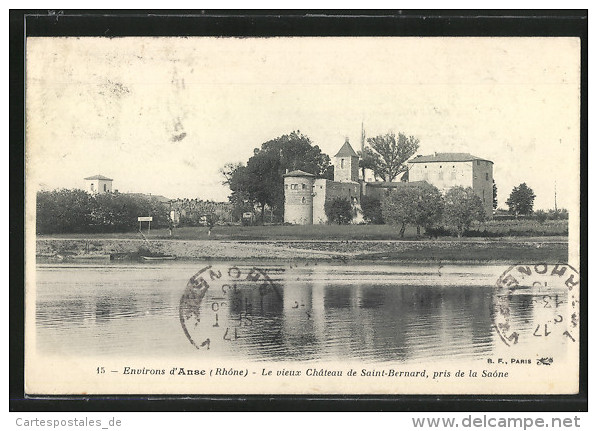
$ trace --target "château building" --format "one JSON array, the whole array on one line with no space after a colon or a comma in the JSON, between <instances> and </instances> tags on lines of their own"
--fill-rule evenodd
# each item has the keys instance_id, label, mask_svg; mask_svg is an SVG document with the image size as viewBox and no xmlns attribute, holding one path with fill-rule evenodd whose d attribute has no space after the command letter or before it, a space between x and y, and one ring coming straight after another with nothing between
<instances>
[{"instance_id":1,"label":"ch\u00e2teau building","mask_svg":"<svg viewBox=\"0 0 597 431\"><path fill-rule=\"evenodd\" d=\"M360 213L360 204L362 196L373 196L381 199L388 191L407 185L402 181L395 182L371 181L370 175L365 174L364 178L359 176L359 157L347 139L334 158L334 180L318 178L313 174L299 170L288 172L284 175L285 212L283 220L287 223L304 225L327 223L327 218L324 208L326 201L330 201L338 197L346 198L351 203L356 214ZM493 162L465 153L437 153L429 156L417 156L408 162L408 183L426 182L435 186L444 193L453 186L471 187L481 200L488 218L492 217L493 203Z\"/></svg>"},{"instance_id":2,"label":"ch\u00e2teau building","mask_svg":"<svg viewBox=\"0 0 597 431\"><path fill-rule=\"evenodd\" d=\"M418 156L409 161L409 181L425 181L435 186L443 193L455 186L471 187L481 200L485 211L486 217L491 218L493 211L493 162L467 153L435 153L434 155Z\"/></svg>"}]
</instances>

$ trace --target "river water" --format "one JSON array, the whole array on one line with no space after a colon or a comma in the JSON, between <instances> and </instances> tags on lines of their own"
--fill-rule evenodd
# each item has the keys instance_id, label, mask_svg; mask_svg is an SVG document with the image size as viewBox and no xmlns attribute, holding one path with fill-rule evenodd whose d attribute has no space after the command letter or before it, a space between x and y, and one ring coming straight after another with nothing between
<instances>
[{"instance_id":1,"label":"river water","mask_svg":"<svg viewBox=\"0 0 597 431\"><path fill-rule=\"evenodd\" d=\"M76 356L113 356L124 355L153 357L194 356L262 361L310 361L348 359L352 360L413 362L446 359L479 360L505 354L535 358L528 353L546 350L545 337L537 336L536 322L550 321L557 314L541 304L545 293L521 292L508 301L511 323L519 325L520 341L514 346L507 346L495 330L497 296L496 281L508 265L374 264L303 262L264 262L240 263L211 261L207 262L116 263L71 265L65 264L38 264L36 273L35 348L41 354ZM200 294L186 286L192 275L208 266L201 276L209 286ZM553 356L566 341L552 337L547 351ZM563 291L555 304L561 311L567 304Z\"/></svg>"}]
</instances>

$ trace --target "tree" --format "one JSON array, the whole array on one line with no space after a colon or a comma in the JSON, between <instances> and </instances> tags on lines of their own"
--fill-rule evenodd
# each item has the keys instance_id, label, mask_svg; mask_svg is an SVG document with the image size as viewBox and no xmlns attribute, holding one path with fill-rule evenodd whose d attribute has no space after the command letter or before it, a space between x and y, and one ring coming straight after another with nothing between
<instances>
[{"instance_id":1,"label":"tree","mask_svg":"<svg viewBox=\"0 0 597 431\"><path fill-rule=\"evenodd\" d=\"M279 211L283 211L284 196L283 177L284 168L282 168L280 156L274 152L270 151L258 151L248 161L244 180L247 182L243 185L247 190L250 197L260 208L261 222L263 223L266 206L278 208Z\"/></svg>"},{"instance_id":2,"label":"tree","mask_svg":"<svg viewBox=\"0 0 597 431\"><path fill-rule=\"evenodd\" d=\"M69 232L76 233L89 231L89 227L92 221L91 216L93 205L93 199L91 195L82 190L59 189L61 190L41 191L37 193L36 206L36 229L38 234L55 233L65 233Z\"/></svg>"},{"instance_id":3,"label":"tree","mask_svg":"<svg viewBox=\"0 0 597 431\"><path fill-rule=\"evenodd\" d=\"M445 205L444 208L444 216L447 224L455 228L459 238L465 231L468 230L474 221L483 221L485 217L482 201L474 192L472 188L464 188L460 186L450 188L444 198Z\"/></svg>"},{"instance_id":4,"label":"tree","mask_svg":"<svg viewBox=\"0 0 597 431\"><path fill-rule=\"evenodd\" d=\"M377 168L382 162L379 154L375 152L369 147L366 147L361 151L356 152L359 156L359 167L361 168L362 176L365 179L365 170L368 169L374 171L374 176Z\"/></svg>"},{"instance_id":5,"label":"tree","mask_svg":"<svg viewBox=\"0 0 597 431\"><path fill-rule=\"evenodd\" d=\"M224 184L229 185L232 193L229 198L232 203L239 204L253 203L259 207L263 221L266 206L272 208L277 217L283 217L284 199L283 176L287 170L302 170L323 178L332 179L333 174L329 156L323 153L317 145L312 145L310 139L298 131L264 142L260 149L255 149L253 155L247 162L246 166L239 164L227 164L221 171L225 178Z\"/></svg>"},{"instance_id":6,"label":"tree","mask_svg":"<svg viewBox=\"0 0 597 431\"><path fill-rule=\"evenodd\" d=\"M393 132L383 135L379 135L375 137L366 139L371 148L366 148L362 155L365 165L372 168L376 177L380 178L384 181L391 182L401 173L407 170L405 163L419 148L419 140L413 136L408 137L401 132L396 136Z\"/></svg>"},{"instance_id":7,"label":"tree","mask_svg":"<svg viewBox=\"0 0 597 431\"><path fill-rule=\"evenodd\" d=\"M439 223L442 217L444 208L444 202L441 192L434 186L426 183L414 186L418 193L418 199L415 212L414 222L417 227L417 235L420 235L420 228L421 226L427 229Z\"/></svg>"},{"instance_id":8,"label":"tree","mask_svg":"<svg viewBox=\"0 0 597 431\"><path fill-rule=\"evenodd\" d=\"M534 200L536 196L531 188L530 188L524 183L523 183L518 186L514 187L506 203L509 208L509 212L515 214L516 218L519 215L530 215L533 211Z\"/></svg>"},{"instance_id":9,"label":"tree","mask_svg":"<svg viewBox=\"0 0 597 431\"><path fill-rule=\"evenodd\" d=\"M363 217L367 223L376 224L384 224L381 207L381 203L380 199L373 197L364 195L361 199L361 208L363 213Z\"/></svg>"},{"instance_id":10,"label":"tree","mask_svg":"<svg viewBox=\"0 0 597 431\"><path fill-rule=\"evenodd\" d=\"M249 185L251 181L248 176L246 168L242 163L227 163L220 171L226 180L221 183L224 185L228 185L231 191L229 198L229 202L233 205L232 214L233 219L240 220L244 212L253 211L254 207L254 201L249 191Z\"/></svg>"},{"instance_id":11,"label":"tree","mask_svg":"<svg viewBox=\"0 0 597 431\"><path fill-rule=\"evenodd\" d=\"M344 198L336 197L335 199L326 201L324 207L325 212L329 222L333 223L342 224L348 224L352 221L353 215L352 207L350 201Z\"/></svg>"},{"instance_id":12,"label":"tree","mask_svg":"<svg viewBox=\"0 0 597 431\"><path fill-rule=\"evenodd\" d=\"M498 204L497 193L498 190L494 179L493 181L493 209L497 209Z\"/></svg>"},{"instance_id":13,"label":"tree","mask_svg":"<svg viewBox=\"0 0 597 431\"><path fill-rule=\"evenodd\" d=\"M406 184L391 191L389 195L382 200L382 215L385 222L394 225L400 226L400 237L403 237L407 225L411 224L417 226L417 234L420 235L420 226L427 228L432 226L440 220L443 212L443 200L441 194L437 188L428 184Z\"/></svg>"}]
</instances>

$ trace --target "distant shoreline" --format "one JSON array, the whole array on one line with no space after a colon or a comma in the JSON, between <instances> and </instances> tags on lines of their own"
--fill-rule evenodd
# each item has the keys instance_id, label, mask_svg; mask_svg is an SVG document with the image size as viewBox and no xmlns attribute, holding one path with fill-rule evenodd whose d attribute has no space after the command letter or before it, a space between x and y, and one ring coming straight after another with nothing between
<instances>
[{"instance_id":1,"label":"distant shoreline","mask_svg":"<svg viewBox=\"0 0 597 431\"><path fill-rule=\"evenodd\" d=\"M566 237L482 239L472 238L432 240L285 240L209 240L153 239L149 240L129 238L96 238L88 236L80 238L38 237L36 243L36 253L38 260L52 262L78 260L140 260L142 255L173 256L180 260L254 260L261 259L284 260L304 260L374 262L398 262L419 263L443 261L447 262L476 263L524 262L529 263L566 263L568 259L568 242Z\"/></svg>"}]
</instances>

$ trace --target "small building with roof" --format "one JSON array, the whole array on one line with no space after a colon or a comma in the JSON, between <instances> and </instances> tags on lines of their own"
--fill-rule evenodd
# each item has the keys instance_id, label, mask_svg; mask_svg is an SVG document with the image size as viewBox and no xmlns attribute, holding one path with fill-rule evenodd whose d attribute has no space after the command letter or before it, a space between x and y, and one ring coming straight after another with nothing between
<instances>
[{"instance_id":1,"label":"small building with roof","mask_svg":"<svg viewBox=\"0 0 597 431\"><path fill-rule=\"evenodd\" d=\"M96 175L85 178L86 184L85 190L91 194L108 193L112 193L112 185L113 179L98 174Z\"/></svg>"},{"instance_id":2,"label":"small building with roof","mask_svg":"<svg viewBox=\"0 0 597 431\"><path fill-rule=\"evenodd\" d=\"M489 160L466 153L436 153L432 155L418 156L409 161L408 177L410 182L419 181L425 181L435 186L443 193L455 186L471 187L481 200L487 217L491 218L493 211L493 162Z\"/></svg>"}]
</instances>

